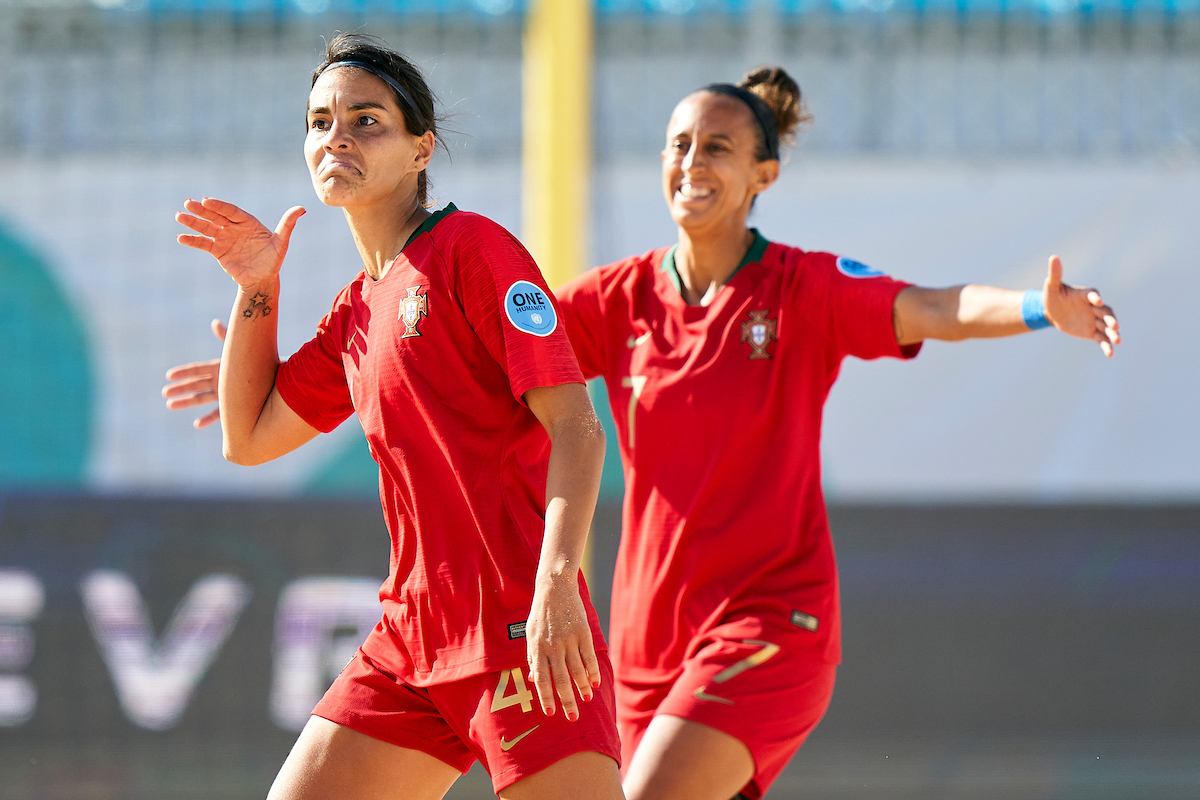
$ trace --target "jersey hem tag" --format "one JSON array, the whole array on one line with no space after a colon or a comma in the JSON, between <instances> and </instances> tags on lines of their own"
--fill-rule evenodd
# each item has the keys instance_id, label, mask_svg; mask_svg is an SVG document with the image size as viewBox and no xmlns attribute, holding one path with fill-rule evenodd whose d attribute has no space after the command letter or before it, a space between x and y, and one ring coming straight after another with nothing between
<instances>
[{"instance_id":1,"label":"jersey hem tag","mask_svg":"<svg viewBox=\"0 0 1200 800\"><path fill-rule=\"evenodd\" d=\"M817 617L802 612L798 610L793 610L789 621L794 625L813 632L817 631L819 625L819 621Z\"/></svg>"},{"instance_id":2,"label":"jersey hem tag","mask_svg":"<svg viewBox=\"0 0 1200 800\"><path fill-rule=\"evenodd\" d=\"M527 637L526 636L526 629L527 621L520 621L522 622L512 623L507 626L508 632L509 640L513 640Z\"/></svg>"}]
</instances>

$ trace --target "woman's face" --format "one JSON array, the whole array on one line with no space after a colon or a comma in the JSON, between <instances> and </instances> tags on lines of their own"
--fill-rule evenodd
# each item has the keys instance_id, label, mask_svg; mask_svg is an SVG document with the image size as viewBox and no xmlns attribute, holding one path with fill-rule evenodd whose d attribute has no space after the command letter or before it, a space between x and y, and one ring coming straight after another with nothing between
<instances>
[{"instance_id":1,"label":"woman's face","mask_svg":"<svg viewBox=\"0 0 1200 800\"><path fill-rule=\"evenodd\" d=\"M331 206L348 207L400 201L415 191L417 174L428 166L433 150L433 133L416 136L407 131L402 112L390 87L378 77L358 68L339 67L325 71L313 86L308 102L305 156L316 193L323 203Z\"/></svg>"},{"instance_id":2,"label":"woman's face","mask_svg":"<svg viewBox=\"0 0 1200 800\"><path fill-rule=\"evenodd\" d=\"M770 186L779 174L778 160L757 161L758 131L751 110L739 99L701 90L686 98L676 107L668 124L666 147L662 154L663 190L673 219L681 228L698 232L710 226L725 227L737 223L743 227L754 197Z\"/></svg>"}]
</instances>

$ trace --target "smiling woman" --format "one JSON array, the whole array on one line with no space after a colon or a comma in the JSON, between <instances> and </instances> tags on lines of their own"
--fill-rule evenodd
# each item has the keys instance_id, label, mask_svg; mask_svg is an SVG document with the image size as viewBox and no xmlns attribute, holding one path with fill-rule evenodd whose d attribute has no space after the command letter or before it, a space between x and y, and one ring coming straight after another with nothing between
<instances>
[{"instance_id":1,"label":"smiling woman","mask_svg":"<svg viewBox=\"0 0 1200 800\"><path fill-rule=\"evenodd\" d=\"M276 327L281 268L302 207L290 208L273 232L240 208L217 199L188 200L177 219L195 232L178 236L180 243L211 253L238 285L217 381L226 458L247 466L280 457L357 413L380 472L380 495L392 541L390 575L380 590L383 618L317 706L272 787L270 798L439 798L476 759L483 761L501 798L620 798L612 674L598 620L579 569L599 483L605 441L558 314L539 270L516 239L489 219L448 206L432 213L427 207L427 168L438 140L433 95L412 62L368 36L346 35L333 39L312 78L304 153L319 200L343 210L364 267L337 297L313 338L283 364L277 354Z\"/></svg>"},{"instance_id":2,"label":"smiling woman","mask_svg":"<svg viewBox=\"0 0 1200 800\"><path fill-rule=\"evenodd\" d=\"M1004 337L1048 326L1098 343L1107 356L1119 341L1116 319L1096 292L1063 285L1061 263L1052 257L1043 289L1024 293L976 285L924 290L852 260L771 242L746 223L757 196L771 187L781 173L780 148L804 117L799 87L781 68L759 68L736 84L712 84L680 100L667 124L661 187L678 235L677 244L593 270L556 291L584 376L604 376L627 479L622 539L615 572L610 627L628 800L726 800L736 795L761 797L821 719L830 701L841 651L836 562L821 489L820 440L823 404L846 356L913 358L926 338Z\"/></svg>"}]
</instances>

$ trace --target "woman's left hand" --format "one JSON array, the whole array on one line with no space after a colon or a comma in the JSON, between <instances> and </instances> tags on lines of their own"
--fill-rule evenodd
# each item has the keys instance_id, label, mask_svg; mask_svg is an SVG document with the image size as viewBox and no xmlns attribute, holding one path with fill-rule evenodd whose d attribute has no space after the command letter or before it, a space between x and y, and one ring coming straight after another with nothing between
<instances>
[{"instance_id":1,"label":"woman's left hand","mask_svg":"<svg viewBox=\"0 0 1200 800\"><path fill-rule=\"evenodd\" d=\"M592 701L594 687L600 686L601 677L591 629L579 589L578 579L574 570L550 577L539 577L526 629L527 649L530 677L536 688L543 711L548 717L554 714L556 692L568 720L574 721L580 718L574 690L584 702Z\"/></svg>"},{"instance_id":2,"label":"woman's left hand","mask_svg":"<svg viewBox=\"0 0 1200 800\"><path fill-rule=\"evenodd\" d=\"M1120 327L1112 309L1103 302L1098 290L1073 287L1062 282L1062 264L1058 256L1052 256L1049 261L1048 275L1044 284L1043 297L1046 318L1059 330L1070 335L1096 341L1106 356L1111 358L1114 354L1114 346L1121 344Z\"/></svg>"}]
</instances>

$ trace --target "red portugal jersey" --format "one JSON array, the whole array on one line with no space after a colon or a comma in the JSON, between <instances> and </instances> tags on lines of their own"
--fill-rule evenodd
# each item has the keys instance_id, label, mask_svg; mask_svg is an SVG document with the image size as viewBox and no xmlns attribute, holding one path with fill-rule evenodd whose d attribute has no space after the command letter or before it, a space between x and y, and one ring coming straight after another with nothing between
<instances>
[{"instance_id":1,"label":"red portugal jersey","mask_svg":"<svg viewBox=\"0 0 1200 800\"><path fill-rule=\"evenodd\" d=\"M753 638L760 623L820 661L840 662L840 620L835 559L821 487L819 448L823 405L844 357L914 356L918 348L899 348L893 332L892 303L904 284L847 259L769 243L755 232L756 240L740 267L707 306L687 306L681 296L671 247L589 271L557 292L584 375L604 377L618 431L626 484L622 539L614 581L610 636L616 674L625 681L659 681L702 645L706 630L747 618L746 637Z\"/></svg>"},{"instance_id":2,"label":"red portugal jersey","mask_svg":"<svg viewBox=\"0 0 1200 800\"><path fill-rule=\"evenodd\" d=\"M341 292L313 338L280 367L275 384L287 404L312 426L328 433L356 411L380 471L380 495L391 540L390 575L380 590L384 619L363 647L371 658L411 685L432 685L525 663L524 623L529 614L544 528L548 435L521 398L531 388L583 381L553 300L535 263L514 237L489 219L450 206L427 219L378 282L362 272ZM606 647L582 579L581 588L598 649Z\"/></svg>"}]
</instances>

